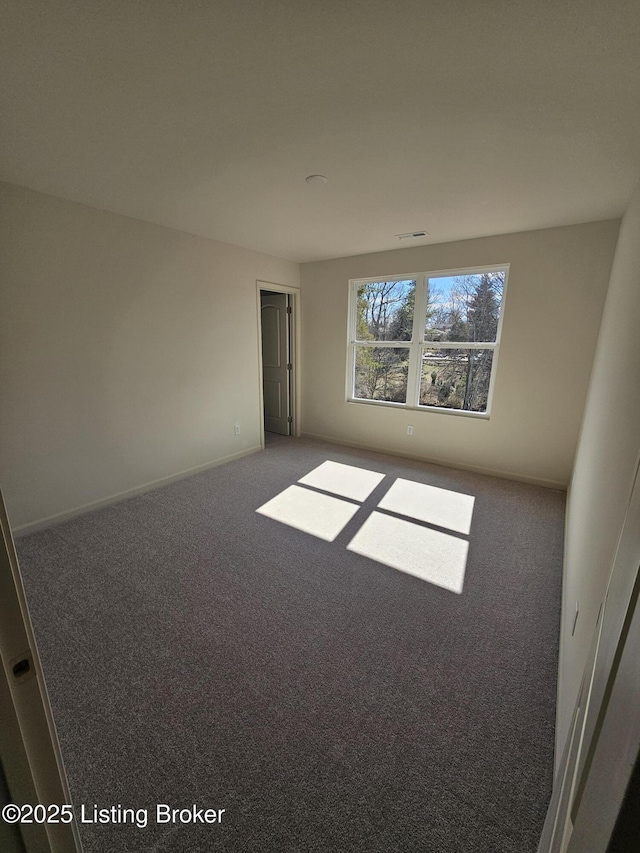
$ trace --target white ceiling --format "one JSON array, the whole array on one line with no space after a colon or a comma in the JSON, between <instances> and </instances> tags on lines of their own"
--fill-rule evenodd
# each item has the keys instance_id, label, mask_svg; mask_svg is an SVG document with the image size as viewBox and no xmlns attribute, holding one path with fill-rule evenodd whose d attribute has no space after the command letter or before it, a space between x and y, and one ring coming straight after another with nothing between
<instances>
[{"instance_id":1,"label":"white ceiling","mask_svg":"<svg viewBox=\"0 0 640 853\"><path fill-rule=\"evenodd\" d=\"M620 216L640 174L640 2L627 0L273 0L0 0L1 148L0 179L87 204L298 261L398 248L397 233L425 228L432 235L421 242L440 242ZM328 176L327 185L307 185L303 179L314 172Z\"/></svg>"}]
</instances>

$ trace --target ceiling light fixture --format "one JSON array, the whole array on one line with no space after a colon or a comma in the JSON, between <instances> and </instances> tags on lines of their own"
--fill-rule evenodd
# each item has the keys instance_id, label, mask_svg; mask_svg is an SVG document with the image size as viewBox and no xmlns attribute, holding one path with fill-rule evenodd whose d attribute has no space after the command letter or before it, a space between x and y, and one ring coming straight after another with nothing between
<instances>
[{"instance_id":1,"label":"ceiling light fixture","mask_svg":"<svg viewBox=\"0 0 640 853\"><path fill-rule=\"evenodd\" d=\"M420 231L408 232L400 234L395 235L399 240L412 239L420 238L430 236L428 232L422 230Z\"/></svg>"},{"instance_id":2,"label":"ceiling light fixture","mask_svg":"<svg viewBox=\"0 0 640 853\"><path fill-rule=\"evenodd\" d=\"M313 174L315 175L310 175L305 178L305 181L309 184L323 184L327 183L327 177L323 175L317 174Z\"/></svg>"}]
</instances>

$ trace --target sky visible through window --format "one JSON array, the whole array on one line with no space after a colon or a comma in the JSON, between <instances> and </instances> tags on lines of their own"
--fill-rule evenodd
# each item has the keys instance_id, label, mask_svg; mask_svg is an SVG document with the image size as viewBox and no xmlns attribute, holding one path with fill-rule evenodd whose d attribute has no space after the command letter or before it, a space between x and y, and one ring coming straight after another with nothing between
<instances>
[{"instance_id":1,"label":"sky visible through window","mask_svg":"<svg viewBox=\"0 0 640 853\"><path fill-rule=\"evenodd\" d=\"M504 269L485 269L446 275L422 274L414 278L382 280L376 279L359 282L353 294L355 298L355 314L353 354L353 399L484 413L488 408L506 273ZM417 366L420 380L418 400L415 396L415 386L409 389L409 381Z\"/></svg>"},{"instance_id":2,"label":"sky visible through window","mask_svg":"<svg viewBox=\"0 0 640 853\"><path fill-rule=\"evenodd\" d=\"M493 272L488 274L471 274L452 276L434 276L428 278L428 300L425 330L427 340L448 339L474 341L495 341L504 285L504 272ZM438 330L446 335L432 335L433 330ZM452 339L450 334L455 328L457 332Z\"/></svg>"}]
</instances>

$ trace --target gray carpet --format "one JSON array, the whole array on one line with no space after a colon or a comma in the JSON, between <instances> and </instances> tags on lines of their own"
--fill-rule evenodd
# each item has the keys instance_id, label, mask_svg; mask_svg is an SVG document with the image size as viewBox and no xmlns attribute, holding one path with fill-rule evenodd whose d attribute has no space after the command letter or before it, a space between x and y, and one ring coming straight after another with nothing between
<instances>
[{"instance_id":1,"label":"gray carpet","mask_svg":"<svg viewBox=\"0 0 640 853\"><path fill-rule=\"evenodd\" d=\"M564 493L308 440L271 438L266 451L17 540L17 549L75 804L149 808L149 825L81 825L86 853L141 851L245 851L249 853L333 851L468 853L535 853L551 789L561 578ZM346 550L346 545L397 477L475 496L464 589L459 595ZM387 475L334 542L327 542L256 513L256 509L327 459ZM219 826L155 825L156 803L227 809Z\"/></svg>"}]
</instances>

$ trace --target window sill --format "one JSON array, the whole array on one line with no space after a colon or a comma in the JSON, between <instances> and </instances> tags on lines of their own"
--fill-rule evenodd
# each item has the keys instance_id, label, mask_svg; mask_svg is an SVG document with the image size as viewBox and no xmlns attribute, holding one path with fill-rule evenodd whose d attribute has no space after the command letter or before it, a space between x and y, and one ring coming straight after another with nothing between
<instances>
[{"instance_id":1,"label":"window sill","mask_svg":"<svg viewBox=\"0 0 640 853\"><path fill-rule=\"evenodd\" d=\"M466 417L488 421L490 418L490 412L477 412L455 409L449 409L441 407L419 406L412 406L407 404L382 401L378 401L349 398L345 401L350 404L389 408L405 411L430 413L450 415L461 417Z\"/></svg>"}]
</instances>

